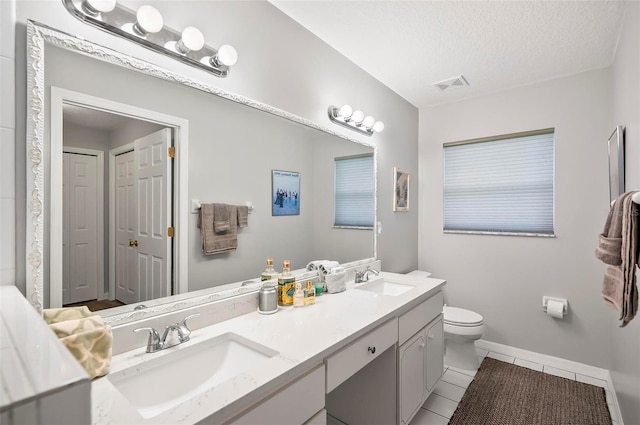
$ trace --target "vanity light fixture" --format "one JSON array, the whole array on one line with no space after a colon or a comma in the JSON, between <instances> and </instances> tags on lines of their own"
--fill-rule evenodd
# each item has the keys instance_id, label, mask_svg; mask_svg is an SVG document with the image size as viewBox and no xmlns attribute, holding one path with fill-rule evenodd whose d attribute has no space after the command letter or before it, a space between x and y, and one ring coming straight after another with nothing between
<instances>
[{"instance_id":1,"label":"vanity light fixture","mask_svg":"<svg viewBox=\"0 0 640 425\"><path fill-rule=\"evenodd\" d=\"M237 63L238 53L232 46L226 44L217 49L206 45L202 31L192 26L187 26L180 32L165 26L161 11L150 5L143 5L135 11L121 5L115 0L62 0L68 12L80 20L107 32L121 37L157 52L211 73L219 77L226 77L230 71L230 67Z\"/></svg>"},{"instance_id":2,"label":"vanity light fixture","mask_svg":"<svg viewBox=\"0 0 640 425\"><path fill-rule=\"evenodd\" d=\"M116 0L84 0L82 3L82 8L84 12L93 17L100 17L102 13L106 13L110 12L115 8L116 4Z\"/></svg>"},{"instance_id":3,"label":"vanity light fixture","mask_svg":"<svg viewBox=\"0 0 640 425\"><path fill-rule=\"evenodd\" d=\"M142 37L147 37L148 35L158 33L164 25L163 17L157 9L149 5L142 5L136 12L136 21L132 27L134 33Z\"/></svg>"},{"instance_id":4,"label":"vanity light fixture","mask_svg":"<svg viewBox=\"0 0 640 425\"><path fill-rule=\"evenodd\" d=\"M367 116L360 110L355 110L349 105L344 105L339 108L331 105L328 109L328 114L329 118L333 123L352 129L368 136L372 135L376 132L381 132L384 128L384 123L381 121L376 121L373 116Z\"/></svg>"}]
</instances>

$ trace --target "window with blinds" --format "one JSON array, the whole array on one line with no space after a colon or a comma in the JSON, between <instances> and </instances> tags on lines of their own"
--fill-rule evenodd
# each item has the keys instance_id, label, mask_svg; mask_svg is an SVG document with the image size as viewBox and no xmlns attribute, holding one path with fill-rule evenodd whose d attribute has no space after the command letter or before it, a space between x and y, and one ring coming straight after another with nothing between
<instances>
[{"instance_id":1,"label":"window with blinds","mask_svg":"<svg viewBox=\"0 0 640 425\"><path fill-rule=\"evenodd\" d=\"M335 204L334 227L340 227L361 228L372 229L374 222L374 210L375 206L374 199L374 166L373 155L360 155L339 158L335 158L335 180L334 194Z\"/></svg>"},{"instance_id":2,"label":"window with blinds","mask_svg":"<svg viewBox=\"0 0 640 425\"><path fill-rule=\"evenodd\" d=\"M546 129L537 131L445 144L443 153L444 163L444 232L483 233L513 235L554 236L554 129Z\"/></svg>"}]
</instances>

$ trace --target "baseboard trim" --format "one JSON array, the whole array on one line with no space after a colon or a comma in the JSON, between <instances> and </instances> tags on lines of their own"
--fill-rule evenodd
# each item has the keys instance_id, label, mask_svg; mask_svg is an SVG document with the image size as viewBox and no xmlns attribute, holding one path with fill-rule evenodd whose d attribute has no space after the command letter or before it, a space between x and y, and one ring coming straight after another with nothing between
<instances>
[{"instance_id":1,"label":"baseboard trim","mask_svg":"<svg viewBox=\"0 0 640 425\"><path fill-rule=\"evenodd\" d=\"M621 412L619 402L618 404L617 394L614 387L613 379L609 371L607 373L607 379L608 391L613 401L613 406L615 409L616 417L617 415L616 421L616 425L624 425L624 423Z\"/></svg>"},{"instance_id":2,"label":"baseboard trim","mask_svg":"<svg viewBox=\"0 0 640 425\"><path fill-rule=\"evenodd\" d=\"M534 352L493 342L481 339L476 342L476 347L482 349L495 352L546 365L556 368L604 380L609 382L610 375L608 370L564 359Z\"/></svg>"}]
</instances>

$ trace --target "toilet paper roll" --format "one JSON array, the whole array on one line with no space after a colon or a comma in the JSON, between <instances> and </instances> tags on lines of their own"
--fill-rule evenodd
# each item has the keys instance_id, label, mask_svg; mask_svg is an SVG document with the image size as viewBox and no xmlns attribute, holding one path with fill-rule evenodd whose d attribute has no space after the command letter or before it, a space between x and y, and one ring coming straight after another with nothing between
<instances>
[{"instance_id":1,"label":"toilet paper roll","mask_svg":"<svg viewBox=\"0 0 640 425\"><path fill-rule=\"evenodd\" d=\"M564 304L561 302L553 300L549 300L547 304L547 314L555 318L561 319L563 318L564 310Z\"/></svg>"}]
</instances>

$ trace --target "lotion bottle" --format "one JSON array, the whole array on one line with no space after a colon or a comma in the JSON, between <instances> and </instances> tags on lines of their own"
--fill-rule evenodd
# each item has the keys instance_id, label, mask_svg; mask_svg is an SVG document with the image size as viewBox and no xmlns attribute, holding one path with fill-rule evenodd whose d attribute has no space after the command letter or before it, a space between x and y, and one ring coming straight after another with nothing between
<instances>
[{"instance_id":1,"label":"lotion bottle","mask_svg":"<svg viewBox=\"0 0 640 425\"><path fill-rule=\"evenodd\" d=\"M296 307L304 307L305 305L305 299L301 284L296 282L295 287L295 291L293 295L293 306Z\"/></svg>"}]
</instances>

